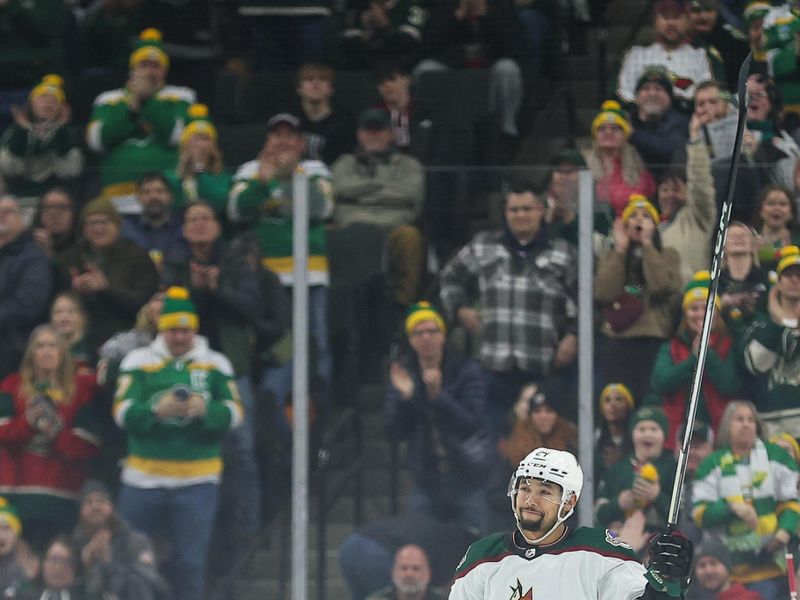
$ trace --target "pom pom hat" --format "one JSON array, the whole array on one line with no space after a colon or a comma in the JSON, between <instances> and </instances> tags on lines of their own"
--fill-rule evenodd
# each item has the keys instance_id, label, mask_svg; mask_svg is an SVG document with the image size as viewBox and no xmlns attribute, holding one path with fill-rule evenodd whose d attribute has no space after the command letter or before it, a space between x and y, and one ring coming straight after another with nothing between
<instances>
[{"instance_id":1,"label":"pom pom hat","mask_svg":"<svg viewBox=\"0 0 800 600\"><path fill-rule=\"evenodd\" d=\"M175 328L189 328L197 331L199 327L199 322L196 309L190 299L188 290L186 288L173 286L166 290L163 306L161 314L158 320L158 330L162 331Z\"/></svg>"},{"instance_id":2,"label":"pom pom hat","mask_svg":"<svg viewBox=\"0 0 800 600\"><path fill-rule=\"evenodd\" d=\"M619 126L622 130L626 139L632 134L632 128L626 112L623 109L619 103L613 100L607 100L601 104L601 110L591 123L591 130L593 137L596 137L598 128L602 125L610 123Z\"/></svg>"},{"instance_id":3,"label":"pom pom hat","mask_svg":"<svg viewBox=\"0 0 800 600\"><path fill-rule=\"evenodd\" d=\"M17 510L4 498L0 497L0 522L7 524L16 534L18 536L21 534L22 526Z\"/></svg>"},{"instance_id":4,"label":"pom pom hat","mask_svg":"<svg viewBox=\"0 0 800 600\"><path fill-rule=\"evenodd\" d=\"M785 269L792 266L800 265L800 248L797 246L785 246L780 251L780 255L781 257L776 269L777 276L780 277Z\"/></svg>"},{"instance_id":5,"label":"pom pom hat","mask_svg":"<svg viewBox=\"0 0 800 600\"><path fill-rule=\"evenodd\" d=\"M410 306L406 314L405 325L406 334L410 336L413 332L415 327L420 323L426 321L433 321L439 329L445 334L446 328L445 322L440 312L428 302L422 301Z\"/></svg>"},{"instance_id":6,"label":"pom pom hat","mask_svg":"<svg viewBox=\"0 0 800 600\"><path fill-rule=\"evenodd\" d=\"M681 307L685 310L692 302L698 301L702 301L706 302L710 294L710 271L698 271L688 283L685 288ZM715 307L720 310L721 304L719 296L715 296Z\"/></svg>"},{"instance_id":7,"label":"pom pom hat","mask_svg":"<svg viewBox=\"0 0 800 600\"><path fill-rule=\"evenodd\" d=\"M632 194L629 198L628 204L624 208L621 216L623 221L624 222L628 220L636 209L640 208L644 208L651 217L656 225L660 223L661 220L659 211L645 196L638 194Z\"/></svg>"},{"instance_id":8,"label":"pom pom hat","mask_svg":"<svg viewBox=\"0 0 800 600\"><path fill-rule=\"evenodd\" d=\"M209 116L209 111L206 104L197 103L190 106L187 112L188 121L181 134L180 140L181 146L185 146L193 135L200 134L206 134L215 144L218 138L217 131Z\"/></svg>"},{"instance_id":9,"label":"pom pom hat","mask_svg":"<svg viewBox=\"0 0 800 600\"><path fill-rule=\"evenodd\" d=\"M66 98L64 90L64 81L59 75L49 74L43 77L40 83L33 88L29 95L29 100L44 95L54 95L60 102L64 102Z\"/></svg>"},{"instance_id":10,"label":"pom pom hat","mask_svg":"<svg viewBox=\"0 0 800 600\"><path fill-rule=\"evenodd\" d=\"M160 63L164 69L169 68L169 59L163 47L162 34L158 29L153 28L149 28L142 31L136 44L135 48L130 57L129 64L130 68L134 68L141 62L147 60L152 60Z\"/></svg>"}]
</instances>

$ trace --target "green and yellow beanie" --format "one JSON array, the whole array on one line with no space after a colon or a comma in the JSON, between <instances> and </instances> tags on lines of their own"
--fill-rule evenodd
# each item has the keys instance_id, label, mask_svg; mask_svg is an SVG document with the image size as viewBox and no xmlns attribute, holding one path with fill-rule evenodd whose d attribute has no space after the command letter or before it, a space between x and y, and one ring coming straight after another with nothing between
<instances>
[{"instance_id":1,"label":"green and yellow beanie","mask_svg":"<svg viewBox=\"0 0 800 600\"><path fill-rule=\"evenodd\" d=\"M601 104L601 110L591 123L591 132L593 137L597 136L597 131L600 126L608 123L617 125L622 129L626 139L632 134L632 128L627 114L619 103L613 100L607 100Z\"/></svg>"},{"instance_id":2,"label":"green and yellow beanie","mask_svg":"<svg viewBox=\"0 0 800 600\"><path fill-rule=\"evenodd\" d=\"M158 331L162 331L174 328L189 328L195 331L199 330L199 322L196 309L190 298L188 290L182 287L173 286L167 289L164 299L163 306L158 322Z\"/></svg>"},{"instance_id":3,"label":"green and yellow beanie","mask_svg":"<svg viewBox=\"0 0 800 600\"><path fill-rule=\"evenodd\" d=\"M439 329L446 334L446 327L444 319L439 311L428 302L422 301L409 307L406 313L405 326L406 333L410 336L417 325L424 321L433 321Z\"/></svg>"},{"instance_id":4,"label":"green and yellow beanie","mask_svg":"<svg viewBox=\"0 0 800 600\"><path fill-rule=\"evenodd\" d=\"M22 525L17 510L4 498L0 496L0 522L7 524L16 534L17 536L21 535Z\"/></svg>"},{"instance_id":5,"label":"green and yellow beanie","mask_svg":"<svg viewBox=\"0 0 800 600\"><path fill-rule=\"evenodd\" d=\"M207 105L201 103L191 104L187 112L188 121L181 134L180 140L181 146L185 146L193 135L198 134L206 134L215 144L218 137L217 131L209 116L209 110Z\"/></svg>"},{"instance_id":6,"label":"green and yellow beanie","mask_svg":"<svg viewBox=\"0 0 800 600\"><path fill-rule=\"evenodd\" d=\"M636 209L643 208L648 212L656 225L658 225L661 220L659 211L646 197L640 194L630 194L628 203L623 210L621 217L624 222L628 220Z\"/></svg>"},{"instance_id":7,"label":"green and yellow beanie","mask_svg":"<svg viewBox=\"0 0 800 600\"><path fill-rule=\"evenodd\" d=\"M770 3L762 0L756 0L748 4L743 12L743 16L746 23L749 27L756 20L764 18L771 8Z\"/></svg>"},{"instance_id":8,"label":"green and yellow beanie","mask_svg":"<svg viewBox=\"0 0 800 600\"><path fill-rule=\"evenodd\" d=\"M618 393L624 397L630 409L635 408L635 402L629 387L622 383L610 383L604 387L599 396L599 402L601 406L607 396L614 392Z\"/></svg>"},{"instance_id":9,"label":"green and yellow beanie","mask_svg":"<svg viewBox=\"0 0 800 600\"><path fill-rule=\"evenodd\" d=\"M145 60L153 60L159 62L165 69L169 67L169 58L164 50L161 31L154 28L149 28L142 31L130 57L129 64L130 68L134 68L141 62Z\"/></svg>"},{"instance_id":10,"label":"green and yellow beanie","mask_svg":"<svg viewBox=\"0 0 800 600\"><path fill-rule=\"evenodd\" d=\"M800 247L792 245L790 246L786 246L781 249L779 253L781 257L776 269L777 276L779 277L786 268L796 265L800 265Z\"/></svg>"},{"instance_id":11,"label":"green and yellow beanie","mask_svg":"<svg viewBox=\"0 0 800 600\"><path fill-rule=\"evenodd\" d=\"M66 98L64 90L64 82L63 78L55 74L48 74L43 77L40 82L32 90L29 95L29 100L44 95L54 95L62 104Z\"/></svg>"},{"instance_id":12,"label":"green and yellow beanie","mask_svg":"<svg viewBox=\"0 0 800 600\"><path fill-rule=\"evenodd\" d=\"M685 287L682 303L682 308L685 310L687 306L696 301L707 301L710 294L710 290L711 276L709 271L697 271ZM722 307L719 296L715 296L715 306L718 310Z\"/></svg>"}]
</instances>

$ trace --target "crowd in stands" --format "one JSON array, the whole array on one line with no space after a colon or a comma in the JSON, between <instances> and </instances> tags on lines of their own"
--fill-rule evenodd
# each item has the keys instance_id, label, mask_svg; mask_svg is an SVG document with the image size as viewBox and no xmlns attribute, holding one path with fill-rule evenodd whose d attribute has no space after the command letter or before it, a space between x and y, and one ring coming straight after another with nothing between
<instances>
[{"instance_id":1,"label":"crowd in stands","mask_svg":"<svg viewBox=\"0 0 800 600\"><path fill-rule=\"evenodd\" d=\"M213 574L224 573L273 514L271 502L287 481L265 470L258 442L268 439L273 467L288 470L291 439L293 240L293 175L300 169L308 180L310 387L316 426L349 400L335 393L351 343L378 351L388 437L408 443L407 462L412 481L404 514L366 524L343 541L340 566L354 598L434 598L464 551L446 547L508 524L507 476L521 457L540 445L577 452L578 172L588 168L594 179L594 284L597 420L595 441L596 520L644 554L649 534L664 525L710 284L708 270L736 126L738 65L749 50L755 59L747 79L747 125L690 461L681 528L698 543L694 597L783 599L787 594L784 555L799 539L798 461L800 457L800 87L798 8L777 1L657 0L653 12L654 44L630 48L581 145L554 152L545 182L520 174L502 185L502 217L490 228L440 239L428 220L432 204L447 206L447 180L425 169L460 153L448 131L419 110L413 94L426 73L473 68L487 75L482 92L503 165L520 140L525 87L542 75L548 25L562 17L563 3L496 0L353 2L341 15L325 2L257 0L206 12L190 5L110 0L85 7L13 0L0 13L8 34L0 46L0 176L0 594L17 599L203 599ZM208 109L210 64L229 70L291 69L295 75L295 105L262 120L262 148L237 165L226 162L214 114ZM382 101L355 113L332 102L338 67L361 68ZM378 262L379 283L348 280L332 249L345 246L353 262ZM82 120L74 118L68 96L99 80L107 82ZM329 315L335 285L352 285L344 314ZM571 2L576 28L606 5ZM331 335L334 318L350 329L344 342ZM449 207L446 230L468 221Z\"/></svg>"}]
</instances>

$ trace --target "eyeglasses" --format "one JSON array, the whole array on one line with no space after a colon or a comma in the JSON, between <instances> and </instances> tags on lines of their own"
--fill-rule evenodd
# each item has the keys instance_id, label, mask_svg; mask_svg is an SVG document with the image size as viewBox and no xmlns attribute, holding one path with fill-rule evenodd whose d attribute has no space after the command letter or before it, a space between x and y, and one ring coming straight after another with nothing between
<instances>
[{"instance_id":1,"label":"eyeglasses","mask_svg":"<svg viewBox=\"0 0 800 600\"><path fill-rule=\"evenodd\" d=\"M41 212L63 212L71 210L73 208L67 204L54 204L52 205L41 206Z\"/></svg>"},{"instance_id":2,"label":"eyeglasses","mask_svg":"<svg viewBox=\"0 0 800 600\"><path fill-rule=\"evenodd\" d=\"M768 97L768 92L761 90L758 91L750 92L748 94L750 98L757 99L764 99Z\"/></svg>"},{"instance_id":3,"label":"eyeglasses","mask_svg":"<svg viewBox=\"0 0 800 600\"><path fill-rule=\"evenodd\" d=\"M411 335L414 337L429 336L433 336L441 333L440 329L433 328L428 329L422 329L414 330Z\"/></svg>"}]
</instances>

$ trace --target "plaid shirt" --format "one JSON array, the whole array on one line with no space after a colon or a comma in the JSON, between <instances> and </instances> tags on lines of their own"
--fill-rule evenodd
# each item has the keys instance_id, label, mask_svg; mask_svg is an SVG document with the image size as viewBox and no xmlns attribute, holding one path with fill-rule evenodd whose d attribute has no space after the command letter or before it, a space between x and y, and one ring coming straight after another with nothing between
<instances>
[{"instance_id":1,"label":"plaid shirt","mask_svg":"<svg viewBox=\"0 0 800 600\"><path fill-rule=\"evenodd\" d=\"M482 319L480 359L484 367L495 371L506 372L516 368L541 377L548 373L560 340L566 334L576 332L577 256L573 246L561 239L545 239L543 245L519 257L513 255L501 231L478 233L444 268L441 275L441 299L452 318L460 307L470 305L476 294Z\"/></svg>"}]
</instances>

